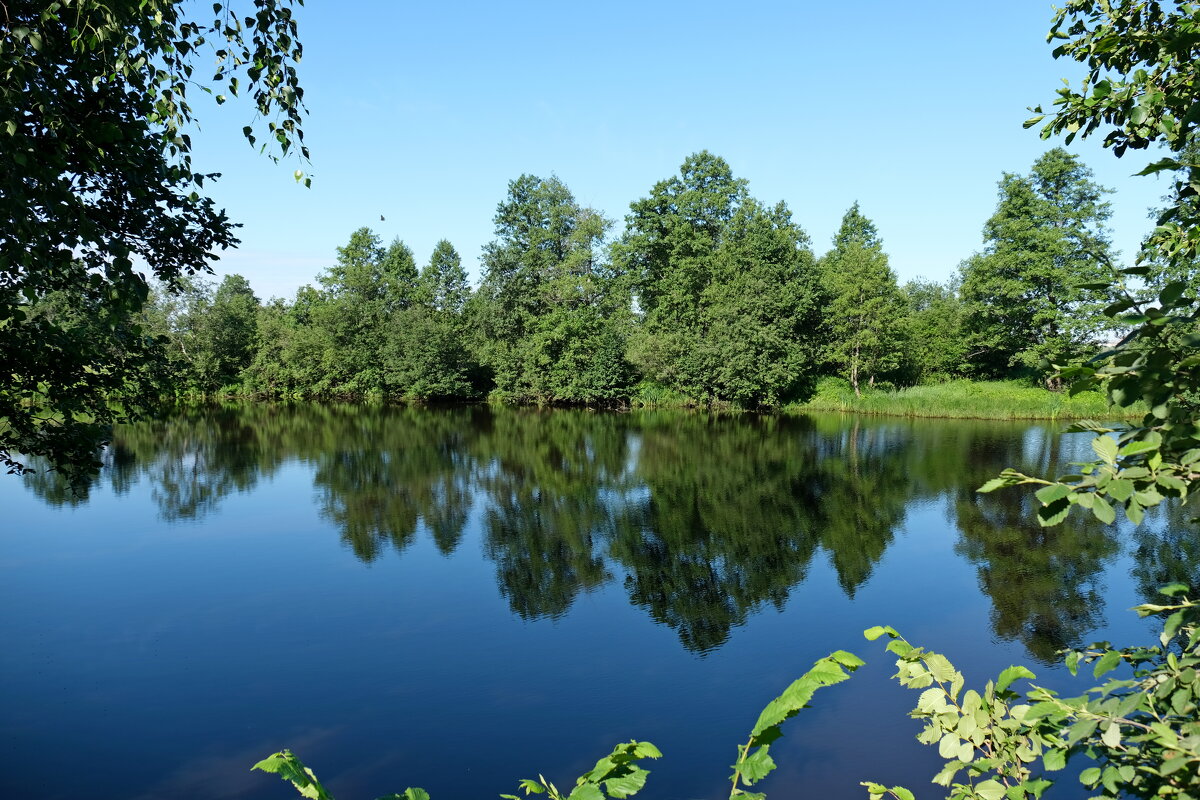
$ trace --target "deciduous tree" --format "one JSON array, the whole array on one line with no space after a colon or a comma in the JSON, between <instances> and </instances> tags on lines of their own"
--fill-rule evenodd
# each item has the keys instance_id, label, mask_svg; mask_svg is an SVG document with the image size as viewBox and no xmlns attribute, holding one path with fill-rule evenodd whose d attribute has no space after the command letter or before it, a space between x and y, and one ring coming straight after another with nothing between
<instances>
[{"instance_id":1,"label":"deciduous tree","mask_svg":"<svg viewBox=\"0 0 1200 800\"><path fill-rule=\"evenodd\" d=\"M1094 352L1108 323L1102 313L1108 294L1094 287L1108 276L1113 256L1105 223L1110 215L1109 204L1102 199L1108 191L1093 181L1091 171L1077 157L1062 148L1054 148L1037 159L1028 175L1005 174L999 183L997 210L984 226L985 248L962 265L962 287L971 362L978 375L1000 378L1019 368L1047 370L1042 364L1061 364Z\"/></svg>"},{"instance_id":2,"label":"deciduous tree","mask_svg":"<svg viewBox=\"0 0 1200 800\"><path fill-rule=\"evenodd\" d=\"M148 295L147 274L173 287L182 276L206 271L217 252L237 243L232 222L203 192L215 175L197 172L191 160L191 96L196 89L249 96L279 151L297 150L306 157L301 127L303 104L295 66L301 55L291 0L259 0L245 8L215 3L213 17L199 18L179 0L103 3L96 0L15 1L6 3L0 24L0 365L0 460L12 470L22 470L17 453L47 455L60 469L88 470L96 463L94 454L116 416L106 398L122 393L126 410L150 401L155 389L142 378L156 351L136 341L144 333L133 319ZM88 307L86 336L73 317L31 314L31 304L62 290ZM53 351L55 341L72 344ZM253 142L254 126L243 129Z\"/></svg>"},{"instance_id":3,"label":"deciduous tree","mask_svg":"<svg viewBox=\"0 0 1200 800\"><path fill-rule=\"evenodd\" d=\"M821 259L822 279L831 298L826 318L830 331L828 358L849 380L856 394L860 394L860 383L864 380L873 386L877 378L896 372L901 366L905 351L904 302L875 225L861 213L857 201L846 213L834 238L834 248Z\"/></svg>"}]
</instances>

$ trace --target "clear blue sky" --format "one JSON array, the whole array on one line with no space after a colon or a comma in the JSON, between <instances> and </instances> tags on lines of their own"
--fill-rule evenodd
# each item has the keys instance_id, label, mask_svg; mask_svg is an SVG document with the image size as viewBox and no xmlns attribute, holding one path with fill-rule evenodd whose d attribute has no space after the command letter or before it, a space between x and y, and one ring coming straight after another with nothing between
<instances>
[{"instance_id":1,"label":"clear blue sky","mask_svg":"<svg viewBox=\"0 0 1200 800\"><path fill-rule=\"evenodd\" d=\"M1050 144L1020 126L1030 105L1052 100L1061 78L1080 74L1074 62L1054 61L1045 40L1052 6L1040 0L1010 0L1004 3L924 2L776 2L440 3L313 0L298 12L306 54L300 70L311 115L305 129L312 152L313 188L304 190L291 179L295 161L274 165L240 138L252 111L243 100L201 110L203 128L195 137L197 167L225 173L212 194L243 227L243 246L218 264L218 274L245 274L261 297L288 296L334 261L334 250L362 225L409 243L423 264L438 239L449 238L477 277L480 248L493 237L492 216L510 180L525 172L562 178L580 201L616 220L619 233L630 202L673 173L687 154L706 148L725 158L763 202L785 200L822 254L848 205L856 200L877 225L898 277L946 280L981 243L980 227L996 206L996 183L1003 171L1024 172ZM1117 247L1129 258L1149 226L1147 211L1165 190L1165 181L1131 177L1149 158L1143 152L1119 160L1090 140L1072 145L1104 185L1114 188L1112 226Z\"/></svg>"}]
</instances>

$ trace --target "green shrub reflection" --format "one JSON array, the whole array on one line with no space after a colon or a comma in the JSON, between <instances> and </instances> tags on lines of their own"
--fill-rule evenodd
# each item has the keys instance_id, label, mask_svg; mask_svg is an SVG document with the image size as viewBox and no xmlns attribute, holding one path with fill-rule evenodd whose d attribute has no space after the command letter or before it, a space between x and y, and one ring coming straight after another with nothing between
<instances>
[{"instance_id":1,"label":"green shrub reflection","mask_svg":"<svg viewBox=\"0 0 1200 800\"><path fill-rule=\"evenodd\" d=\"M1007 464L1041 475L1080 455L1048 428L976 422L932 422L654 412L624 414L475 407L442 408L256 404L183 408L168 418L119 428L97 481L120 495L144 479L165 520L200 519L233 493L247 491L291 462L309 465L319 514L335 526L347 547L365 563L404 549L424 532L447 556L458 548L474 518L502 596L522 619L556 617L568 611L580 593L618 582L632 604L675 631L684 647L699 654L713 650L760 608L782 607L819 553L830 561L844 595L852 598L868 580L915 503L943 500L958 531L956 551L977 567L980 589L990 598L995 634L1022 642L1037 659L1050 661L1058 649L1079 643L1104 617L1102 569L1120 550L1115 531L1077 521L1049 529L1037 526L1027 498L1016 492L981 495L973 490ZM1185 527L1161 518L1132 532L1137 580L1146 587L1200 577L1200 549L1171 532ZM82 505L89 489L75 494L51 472L26 476L27 488L52 505Z\"/></svg>"}]
</instances>

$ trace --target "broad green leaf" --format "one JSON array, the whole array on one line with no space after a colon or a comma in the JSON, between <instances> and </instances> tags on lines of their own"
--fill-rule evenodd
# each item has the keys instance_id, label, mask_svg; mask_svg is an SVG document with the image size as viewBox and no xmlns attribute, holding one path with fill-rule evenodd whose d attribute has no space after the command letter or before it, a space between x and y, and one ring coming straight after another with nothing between
<instances>
[{"instance_id":1,"label":"broad green leaf","mask_svg":"<svg viewBox=\"0 0 1200 800\"><path fill-rule=\"evenodd\" d=\"M1120 502L1124 502L1130 498L1134 492L1134 486L1132 482L1123 478L1119 478L1111 481L1106 488L1106 493L1114 499Z\"/></svg>"},{"instance_id":2,"label":"broad green leaf","mask_svg":"<svg viewBox=\"0 0 1200 800\"><path fill-rule=\"evenodd\" d=\"M885 634L895 638L899 636L895 629L889 626L874 626L864 631L864 637L872 642Z\"/></svg>"},{"instance_id":3,"label":"broad green leaf","mask_svg":"<svg viewBox=\"0 0 1200 800\"><path fill-rule=\"evenodd\" d=\"M1054 748L1045 751L1043 755L1043 766L1046 771L1057 771L1065 768L1066 762L1066 751L1062 749Z\"/></svg>"},{"instance_id":4,"label":"broad green leaf","mask_svg":"<svg viewBox=\"0 0 1200 800\"><path fill-rule=\"evenodd\" d=\"M1037 509L1037 517L1040 525L1047 527L1059 524L1066 519L1069 514L1072 505L1069 499L1062 498L1048 505L1044 505Z\"/></svg>"},{"instance_id":5,"label":"broad green leaf","mask_svg":"<svg viewBox=\"0 0 1200 800\"><path fill-rule=\"evenodd\" d=\"M939 742L938 752L940 756L946 759L952 759L956 757L962 743L958 736L953 733L946 733Z\"/></svg>"},{"instance_id":6,"label":"broad green leaf","mask_svg":"<svg viewBox=\"0 0 1200 800\"><path fill-rule=\"evenodd\" d=\"M662 753L653 743L646 741L637 741L632 748L633 755L637 758L651 758L656 759L662 757Z\"/></svg>"},{"instance_id":7,"label":"broad green leaf","mask_svg":"<svg viewBox=\"0 0 1200 800\"><path fill-rule=\"evenodd\" d=\"M1186 756L1176 756L1176 757L1165 759L1159 767L1159 773L1164 776L1170 775L1187 765L1190 759Z\"/></svg>"},{"instance_id":8,"label":"broad green leaf","mask_svg":"<svg viewBox=\"0 0 1200 800\"><path fill-rule=\"evenodd\" d=\"M978 795L986 800L1001 800L1005 795L1005 789L1003 785L993 779L987 779L975 785L975 790Z\"/></svg>"},{"instance_id":9,"label":"broad green leaf","mask_svg":"<svg viewBox=\"0 0 1200 800\"><path fill-rule=\"evenodd\" d=\"M1137 455L1142 453L1154 451L1159 449L1160 443L1148 441L1134 441L1122 447L1119 452L1121 456L1128 456Z\"/></svg>"},{"instance_id":10,"label":"broad green leaf","mask_svg":"<svg viewBox=\"0 0 1200 800\"><path fill-rule=\"evenodd\" d=\"M1121 661L1121 652L1110 650L1103 655L1095 664L1093 671L1094 677L1098 678L1117 667Z\"/></svg>"},{"instance_id":11,"label":"broad green leaf","mask_svg":"<svg viewBox=\"0 0 1200 800\"><path fill-rule=\"evenodd\" d=\"M316 778L314 773L309 769L290 751L285 749L255 764L252 768L263 771L277 774L283 779L290 782L302 796L314 800L331 800L323 786Z\"/></svg>"},{"instance_id":12,"label":"broad green leaf","mask_svg":"<svg viewBox=\"0 0 1200 800\"><path fill-rule=\"evenodd\" d=\"M603 782L605 789L610 796L616 798L625 798L634 795L643 788L646 782L649 771L640 767L631 767L628 774L608 779Z\"/></svg>"},{"instance_id":13,"label":"broad green leaf","mask_svg":"<svg viewBox=\"0 0 1200 800\"><path fill-rule=\"evenodd\" d=\"M776 765L769 754L767 746L763 746L754 750L749 756L738 762L737 766L748 785L752 785L775 769Z\"/></svg>"},{"instance_id":14,"label":"broad green leaf","mask_svg":"<svg viewBox=\"0 0 1200 800\"><path fill-rule=\"evenodd\" d=\"M1120 746L1121 740L1121 732L1118 724L1113 723L1102 733L1101 739L1104 744L1111 749L1115 749Z\"/></svg>"},{"instance_id":15,"label":"broad green leaf","mask_svg":"<svg viewBox=\"0 0 1200 800\"><path fill-rule=\"evenodd\" d=\"M951 663L944 655L937 653L930 653L925 659L926 666L937 681L944 683L950 682L954 677L956 671Z\"/></svg>"},{"instance_id":16,"label":"broad green leaf","mask_svg":"<svg viewBox=\"0 0 1200 800\"><path fill-rule=\"evenodd\" d=\"M400 794L393 794L380 797L376 800L430 800L429 794L421 788L410 787ZM503 797L514 797L511 795L500 795Z\"/></svg>"},{"instance_id":17,"label":"broad green leaf","mask_svg":"<svg viewBox=\"0 0 1200 800\"><path fill-rule=\"evenodd\" d=\"M1093 495L1094 499L1092 509L1093 515L1101 522L1107 524L1112 524L1116 518L1115 512L1111 505L1102 497L1098 495Z\"/></svg>"},{"instance_id":18,"label":"broad green leaf","mask_svg":"<svg viewBox=\"0 0 1200 800\"><path fill-rule=\"evenodd\" d=\"M1111 465L1115 463L1118 451L1117 442L1108 436L1097 436L1092 442L1093 449L1101 460Z\"/></svg>"},{"instance_id":19,"label":"broad green leaf","mask_svg":"<svg viewBox=\"0 0 1200 800\"><path fill-rule=\"evenodd\" d=\"M599 786L592 783L585 783L576 786L568 796L568 800L605 800L604 795Z\"/></svg>"},{"instance_id":20,"label":"broad green leaf","mask_svg":"<svg viewBox=\"0 0 1200 800\"><path fill-rule=\"evenodd\" d=\"M1066 485L1058 483L1043 487L1034 494L1043 505L1048 505L1069 496L1072 492L1072 488Z\"/></svg>"},{"instance_id":21,"label":"broad green leaf","mask_svg":"<svg viewBox=\"0 0 1200 800\"><path fill-rule=\"evenodd\" d=\"M1020 678L1035 679L1036 675L1027 668L1023 666L1009 666L1001 672L996 682L995 687L998 692L1007 689L1012 682Z\"/></svg>"}]
</instances>

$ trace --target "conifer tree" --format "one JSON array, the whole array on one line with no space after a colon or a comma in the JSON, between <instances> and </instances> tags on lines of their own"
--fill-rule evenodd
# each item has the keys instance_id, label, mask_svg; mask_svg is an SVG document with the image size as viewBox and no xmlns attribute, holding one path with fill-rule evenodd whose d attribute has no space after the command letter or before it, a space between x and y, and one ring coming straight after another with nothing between
<instances>
[{"instance_id":1,"label":"conifer tree","mask_svg":"<svg viewBox=\"0 0 1200 800\"><path fill-rule=\"evenodd\" d=\"M823 281L830 298L828 321L831 336L827 352L828 361L849 380L856 394L861 394L860 385L864 380L872 386L878 378L894 372L900 367L905 353L904 302L875 225L861 213L857 201L846 213L833 241L833 249L822 258Z\"/></svg>"}]
</instances>

